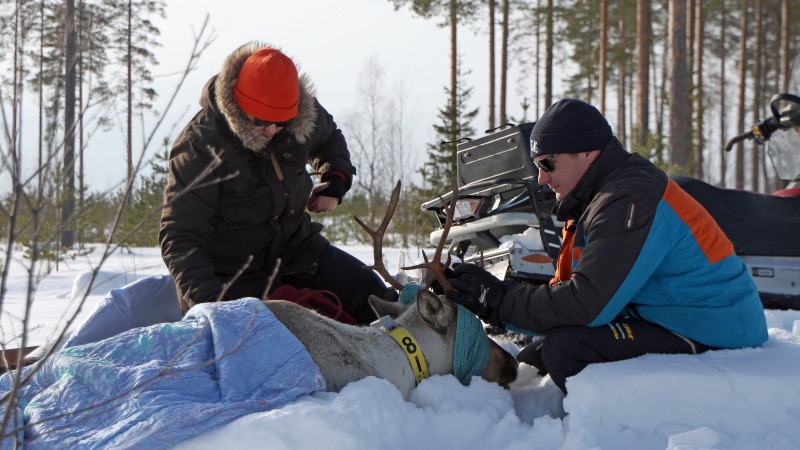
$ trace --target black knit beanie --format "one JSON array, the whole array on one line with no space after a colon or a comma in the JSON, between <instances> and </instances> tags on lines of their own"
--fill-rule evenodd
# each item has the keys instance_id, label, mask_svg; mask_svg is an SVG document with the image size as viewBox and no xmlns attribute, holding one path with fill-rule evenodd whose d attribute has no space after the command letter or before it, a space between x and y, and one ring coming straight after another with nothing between
<instances>
[{"instance_id":1,"label":"black knit beanie","mask_svg":"<svg viewBox=\"0 0 800 450\"><path fill-rule=\"evenodd\" d=\"M535 124L531 134L531 151L533 157L550 154L577 153L603 149L612 136L611 128L604 116L593 106L577 99L562 99L550 106Z\"/></svg>"}]
</instances>

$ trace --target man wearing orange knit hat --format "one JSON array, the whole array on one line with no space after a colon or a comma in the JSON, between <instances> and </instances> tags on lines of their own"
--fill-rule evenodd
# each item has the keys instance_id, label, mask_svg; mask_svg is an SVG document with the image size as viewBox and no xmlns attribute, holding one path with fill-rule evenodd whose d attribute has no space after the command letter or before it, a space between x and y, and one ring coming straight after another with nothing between
<instances>
[{"instance_id":1,"label":"man wearing orange knit hat","mask_svg":"<svg viewBox=\"0 0 800 450\"><path fill-rule=\"evenodd\" d=\"M304 73L299 76L295 63L278 49L252 41L237 49L226 59L220 72L209 80L201 94L201 109L183 130L174 143L170 154L169 177L159 237L164 260L177 285L183 312L198 303L247 297L264 298L272 272L278 266L278 275L270 285L273 290L282 285L330 291L337 296L346 312L358 323L368 323L377 318L366 301L371 293L383 297L392 295L374 272L362 269L363 262L330 244L320 233L322 225L312 222L309 213L334 211L350 187L355 173L345 139L332 117L318 102L311 81ZM315 187L306 167L307 163L321 175L321 184Z\"/></svg>"}]
</instances>

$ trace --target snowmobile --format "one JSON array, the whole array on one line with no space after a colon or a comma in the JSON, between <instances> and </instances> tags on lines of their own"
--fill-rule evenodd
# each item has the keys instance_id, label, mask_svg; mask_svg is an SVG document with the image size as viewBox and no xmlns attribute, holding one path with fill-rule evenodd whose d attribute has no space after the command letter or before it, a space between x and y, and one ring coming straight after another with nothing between
<instances>
[{"instance_id":1,"label":"snowmobile","mask_svg":"<svg viewBox=\"0 0 800 450\"><path fill-rule=\"evenodd\" d=\"M769 103L772 116L753 126L750 130L731 139L725 147L729 152L735 144L750 139L759 144L767 144L767 152L779 178L787 183L786 187L768 195L729 189L721 189L695 179L684 177L675 177L676 182L703 205L712 215L734 245L735 250L748 267L757 286L765 308L800 310L800 55L793 62L789 86L790 93L775 94Z\"/></svg>"},{"instance_id":2,"label":"snowmobile","mask_svg":"<svg viewBox=\"0 0 800 450\"><path fill-rule=\"evenodd\" d=\"M434 213L441 227L430 234L432 244L439 241L446 218L446 207L452 200L456 200L454 223L447 237L450 255L464 262L480 264L500 279L517 279L539 284L546 283L553 276L561 243L560 231L563 226L551 213L556 197L549 187L537 184L538 171L531 159L529 139L534 123L510 124L488 131L486 135L473 140L463 139L456 144L458 197L452 199L452 192L424 203L422 209ZM728 146L749 139L768 144L767 151L780 178L789 182L787 188L769 195L718 188L699 180L686 177L673 178L711 213L734 245L735 250L747 266L757 286L765 309L800 309L800 96L785 93L774 96L770 105L773 116L756 125L749 131L732 139ZM790 87L791 92L800 93L800 56L794 61Z\"/></svg>"},{"instance_id":3,"label":"snowmobile","mask_svg":"<svg viewBox=\"0 0 800 450\"><path fill-rule=\"evenodd\" d=\"M461 261L480 264L500 279L513 278L541 284L552 278L561 244L559 231L563 225L551 214L555 201L555 194L546 186L537 183L538 171L530 156L530 136L534 123L517 124L509 124L487 131L486 135L473 140L464 137L457 144L456 184L458 189L452 226L447 237L450 255ZM421 205L423 209L434 213L441 227L430 234L431 243L439 242L446 219L446 206L452 201L452 191Z\"/></svg>"}]
</instances>

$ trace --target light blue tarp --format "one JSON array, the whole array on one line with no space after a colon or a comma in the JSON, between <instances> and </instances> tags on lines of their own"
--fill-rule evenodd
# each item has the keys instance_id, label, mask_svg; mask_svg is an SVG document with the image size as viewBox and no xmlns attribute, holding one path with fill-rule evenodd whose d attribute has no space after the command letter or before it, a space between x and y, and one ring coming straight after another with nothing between
<instances>
[{"instance_id":1,"label":"light blue tarp","mask_svg":"<svg viewBox=\"0 0 800 450\"><path fill-rule=\"evenodd\" d=\"M64 349L42 363L35 375L20 391L21 400L16 411L16 426L25 425L24 438L26 448L158 448L169 447L247 414L264 411L281 406L301 395L325 388L325 380L305 348L258 299L243 299L236 301L202 304L195 307L180 321L133 329L101 341ZM3 394L11 388L13 371L0 377L0 390ZM5 437L4 446L12 444L13 437ZM23 369L26 374L37 366Z\"/></svg>"},{"instance_id":2,"label":"light blue tarp","mask_svg":"<svg viewBox=\"0 0 800 450\"><path fill-rule=\"evenodd\" d=\"M175 283L169 275L155 275L142 278L124 286L111 290L97 306L91 314L72 334L63 347L70 347L99 341L136 327L143 327L168 322L178 322L182 317Z\"/></svg>"}]
</instances>

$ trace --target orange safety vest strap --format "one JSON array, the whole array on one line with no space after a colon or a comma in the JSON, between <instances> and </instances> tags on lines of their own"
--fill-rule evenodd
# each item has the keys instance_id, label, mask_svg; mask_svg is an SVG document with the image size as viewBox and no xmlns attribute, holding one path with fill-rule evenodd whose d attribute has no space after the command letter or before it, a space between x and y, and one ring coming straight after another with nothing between
<instances>
[{"instance_id":1,"label":"orange safety vest strap","mask_svg":"<svg viewBox=\"0 0 800 450\"><path fill-rule=\"evenodd\" d=\"M574 238L575 224L575 220L568 220L565 225L562 231L562 244L554 276L548 284L552 286L563 281L567 281L571 278L572 268L572 249Z\"/></svg>"}]
</instances>

